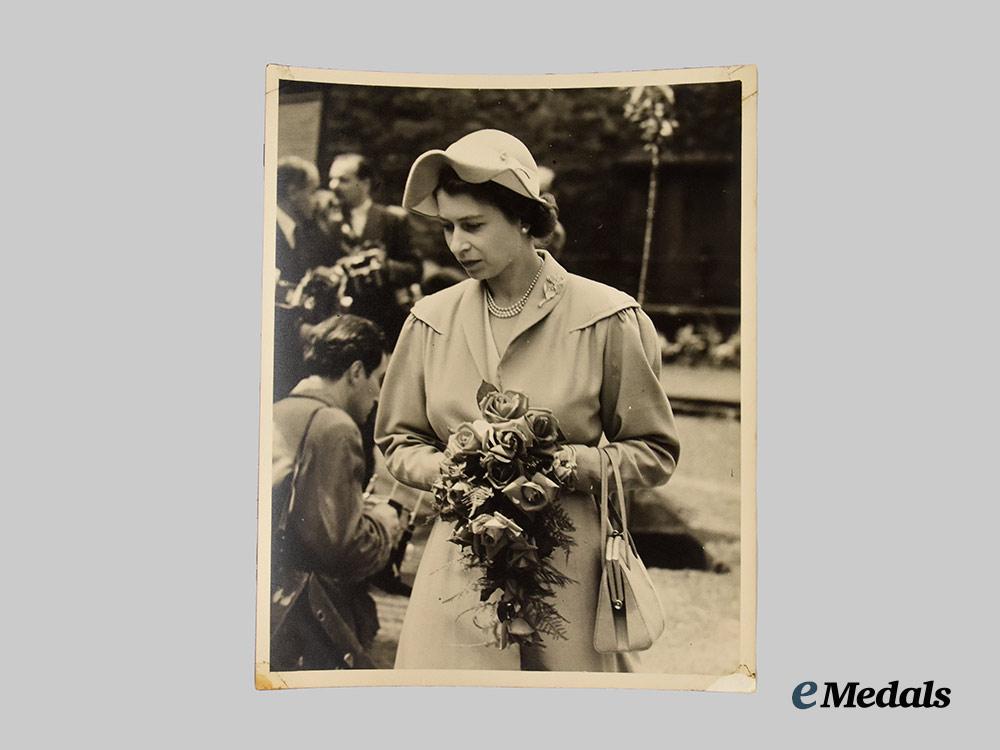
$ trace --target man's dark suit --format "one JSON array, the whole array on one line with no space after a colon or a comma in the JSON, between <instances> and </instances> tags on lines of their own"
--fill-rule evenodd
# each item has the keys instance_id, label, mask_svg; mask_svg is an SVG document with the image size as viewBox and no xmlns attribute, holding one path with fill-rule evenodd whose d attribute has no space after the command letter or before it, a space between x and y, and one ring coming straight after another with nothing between
<instances>
[{"instance_id":1,"label":"man's dark suit","mask_svg":"<svg viewBox=\"0 0 1000 750\"><path fill-rule=\"evenodd\" d=\"M353 312L374 321L382 327L390 346L394 345L408 313L408 305L401 305L397 297L397 291L402 291L404 295L411 284L419 283L421 279L421 265L411 246L408 221L405 214L397 214L384 206L373 203L369 209L364 229L360 237L353 240L359 249L378 245L386 251L387 286L382 293L372 298L358 301L358 306Z\"/></svg>"},{"instance_id":2,"label":"man's dark suit","mask_svg":"<svg viewBox=\"0 0 1000 750\"><path fill-rule=\"evenodd\" d=\"M343 254L336 239L325 234L314 221L296 223L294 232L295 244L294 249L279 224L276 229L276 249L275 258L282 280L296 286L308 270L320 266L332 267ZM300 310L277 306L275 312L274 401L286 397L292 387L306 375L303 362L303 344L299 331L302 321Z\"/></svg>"},{"instance_id":3,"label":"man's dark suit","mask_svg":"<svg viewBox=\"0 0 1000 750\"><path fill-rule=\"evenodd\" d=\"M309 269L319 266L332 266L342 254L336 239L325 235L313 221L296 223L294 232L295 248L292 247L280 225L277 226L276 243L276 264L283 280L296 285Z\"/></svg>"}]
</instances>

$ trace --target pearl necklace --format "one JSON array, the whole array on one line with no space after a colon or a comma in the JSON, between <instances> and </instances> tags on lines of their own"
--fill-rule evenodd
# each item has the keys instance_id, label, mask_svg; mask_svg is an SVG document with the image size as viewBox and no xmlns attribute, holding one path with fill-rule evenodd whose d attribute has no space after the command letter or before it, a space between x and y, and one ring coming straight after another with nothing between
<instances>
[{"instance_id":1,"label":"pearl necklace","mask_svg":"<svg viewBox=\"0 0 1000 750\"><path fill-rule=\"evenodd\" d=\"M540 262L538 270L530 285L521 297L516 302L509 306L504 307L499 306L495 301L487 284L486 295L489 313L495 317L506 319L516 317L524 308L530 295L538 280L544 267L544 262Z\"/></svg>"}]
</instances>

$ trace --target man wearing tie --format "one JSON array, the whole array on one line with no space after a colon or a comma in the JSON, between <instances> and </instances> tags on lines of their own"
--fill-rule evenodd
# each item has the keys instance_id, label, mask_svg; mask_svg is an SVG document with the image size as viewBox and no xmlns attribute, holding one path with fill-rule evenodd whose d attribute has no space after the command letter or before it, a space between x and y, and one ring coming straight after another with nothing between
<instances>
[{"instance_id":1,"label":"man wearing tie","mask_svg":"<svg viewBox=\"0 0 1000 750\"><path fill-rule=\"evenodd\" d=\"M358 153L348 153L335 157L329 171L329 187L336 194L344 217L341 240L342 249L348 254L359 254L365 251L373 251L384 270L384 285L355 300L351 312L371 319L382 327L391 347L395 343L409 308L409 286L420 282L421 265L411 248L409 230L405 213L373 202L371 195L374 173L369 161Z\"/></svg>"}]
</instances>

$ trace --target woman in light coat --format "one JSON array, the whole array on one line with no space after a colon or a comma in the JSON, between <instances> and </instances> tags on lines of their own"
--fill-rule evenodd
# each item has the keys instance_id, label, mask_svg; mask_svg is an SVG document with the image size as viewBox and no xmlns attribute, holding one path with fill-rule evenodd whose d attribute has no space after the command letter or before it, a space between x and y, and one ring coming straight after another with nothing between
<instances>
[{"instance_id":1,"label":"woman in light coat","mask_svg":"<svg viewBox=\"0 0 1000 750\"><path fill-rule=\"evenodd\" d=\"M558 552L552 560L573 582L556 589L555 608L568 620L566 640L547 638L544 648L513 645L499 650L471 615L479 601L475 572L465 567L448 523L436 521L420 564L397 651L396 668L618 671L628 668L623 659L594 651L593 635L603 542L594 494L600 483L600 456L597 447L603 436L617 447L625 490L644 489L664 483L674 471L680 449L671 409L659 382L659 344L653 325L632 297L612 288L568 273L534 241L553 231L556 210L539 194L537 165L526 147L511 134L485 129L465 136L445 151L428 151L414 162L405 188L404 207L442 222L448 246L471 278L419 301L406 321L383 385L375 435L395 479L425 491L436 481L448 436L460 424L480 417L476 393L482 382L526 394L532 405L551 409L559 421L577 465L575 491L561 494L561 503L573 520L575 544L568 557Z\"/></svg>"}]
</instances>

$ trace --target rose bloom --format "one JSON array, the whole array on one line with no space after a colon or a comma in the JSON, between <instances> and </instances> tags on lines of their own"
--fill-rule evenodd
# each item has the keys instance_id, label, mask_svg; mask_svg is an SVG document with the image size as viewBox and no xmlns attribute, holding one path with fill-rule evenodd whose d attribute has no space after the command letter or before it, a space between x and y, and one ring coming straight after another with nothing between
<instances>
[{"instance_id":1,"label":"rose bloom","mask_svg":"<svg viewBox=\"0 0 1000 750\"><path fill-rule=\"evenodd\" d=\"M467 455L475 453L483 446L479 437L471 424L467 423L460 424L449 438L446 450L453 456Z\"/></svg>"},{"instance_id":2,"label":"rose bloom","mask_svg":"<svg viewBox=\"0 0 1000 750\"><path fill-rule=\"evenodd\" d=\"M519 493L512 498L513 502L527 512L532 512L540 510L548 504L549 500L541 486L531 481L526 481L519 488Z\"/></svg>"},{"instance_id":3,"label":"rose bloom","mask_svg":"<svg viewBox=\"0 0 1000 750\"><path fill-rule=\"evenodd\" d=\"M557 494L559 489L559 485L543 474L539 472L537 472L531 476L531 481L542 488L551 501Z\"/></svg>"},{"instance_id":4,"label":"rose bloom","mask_svg":"<svg viewBox=\"0 0 1000 750\"><path fill-rule=\"evenodd\" d=\"M524 420L536 441L543 444L549 444L553 443L558 439L559 427L558 422L550 410L545 409L534 408L527 410L524 416Z\"/></svg>"},{"instance_id":5,"label":"rose bloom","mask_svg":"<svg viewBox=\"0 0 1000 750\"><path fill-rule=\"evenodd\" d=\"M484 466L487 479L491 485L501 490L512 481L514 480L518 473L518 469L514 462L496 459L488 462L484 461Z\"/></svg>"},{"instance_id":6,"label":"rose bloom","mask_svg":"<svg viewBox=\"0 0 1000 750\"><path fill-rule=\"evenodd\" d=\"M530 480L519 477L503 488L503 492L516 505L526 512L534 512L542 509L555 499L558 491L558 485L540 473L535 473Z\"/></svg>"},{"instance_id":7,"label":"rose bloom","mask_svg":"<svg viewBox=\"0 0 1000 750\"><path fill-rule=\"evenodd\" d=\"M513 429L494 429L484 445L485 449L499 458L505 460L511 460L524 450L524 438L520 431Z\"/></svg>"},{"instance_id":8,"label":"rose bloom","mask_svg":"<svg viewBox=\"0 0 1000 750\"><path fill-rule=\"evenodd\" d=\"M525 395L514 391L492 391L485 396L480 404L480 408L486 420L491 423L500 422L506 420L516 419L524 415L528 408L529 401Z\"/></svg>"},{"instance_id":9,"label":"rose bloom","mask_svg":"<svg viewBox=\"0 0 1000 750\"><path fill-rule=\"evenodd\" d=\"M471 520L471 529L474 534L481 535L493 539L499 539L505 536L512 538L519 536L524 530L516 523L499 512L489 514L482 514Z\"/></svg>"},{"instance_id":10,"label":"rose bloom","mask_svg":"<svg viewBox=\"0 0 1000 750\"><path fill-rule=\"evenodd\" d=\"M482 514L472 519L470 527L474 536L473 549L476 555L483 555L491 561L513 540L522 535L523 529L513 521L500 513Z\"/></svg>"},{"instance_id":11,"label":"rose bloom","mask_svg":"<svg viewBox=\"0 0 1000 750\"><path fill-rule=\"evenodd\" d=\"M502 421L489 425L489 428L491 433L512 431L518 433L527 446L533 442L534 437L529 426L523 417L520 418Z\"/></svg>"}]
</instances>

